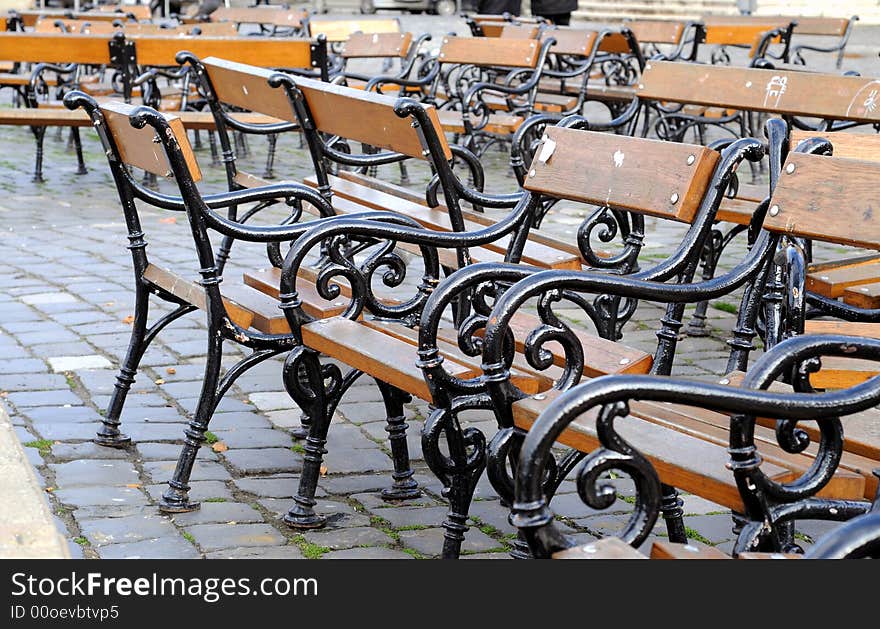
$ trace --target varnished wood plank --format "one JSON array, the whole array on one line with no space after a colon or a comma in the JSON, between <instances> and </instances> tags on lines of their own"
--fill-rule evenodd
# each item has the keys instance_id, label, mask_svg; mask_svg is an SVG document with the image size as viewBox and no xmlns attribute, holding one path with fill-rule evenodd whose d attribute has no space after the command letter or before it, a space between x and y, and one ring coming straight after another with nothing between
<instances>
[{"instance_id":1,"label":"varnished wood plank","mask_svg":"<svg viewBox=\"0 0 880 629\"><path fill-rule=\"evenodd\" d=\"M706 24L705 43L709 45L754 45L768 31L783 27L779 22L770 20L764 23L712 23ZM777 36L773 41L777 42L781 39Z\"/></svg>"},{"instance_id":2,"label":"varnished wood plank","mask_svg":"<svg viewBox=\"0 0 880 629\"><path fill-rule=\"evenodd\" d=\"M123 161L128 164L166 178L171 175L171 167L163 145L157 138L157 131L149 125L145 125L141 130L131 126L129 117L137 108L131 105L114 101L101 104L101 110ZM201 173L183 124L179 116L168 113L162 113L184 157L188 170L194 181L201 180Z\"/></svg>"},{"instance_id":3,"label":"varnished wood plank","mask_svg":"<svg viewBox=\"0 0 880 629\"><path fill-rule=\"evenodd\" d=\"M859 286L853 286L844 290L843 299L845 303L861 308L868 309L874 309L880 307L880 274L877 275L878 282L868 284Z\"/></svg>"},{"instance_id":4,"label":"varnished wood plank","mask_svg":"<svg viewBox=\"0 0 880 629\"><path fill-rule=\"evenodd\" d=\"M503 26L500 35L501 38L523 39L536 39L539 33L540 28L536 25L528 25L524 24L508 23Z\"/></svg>"},{"instance_id":5,"label":"varnished wood plank","mask_svg":"<svg viewBox=\"0 0 880 629\"><path fill-rule=\"evenodd\" d=\"M535 68L540 50L537 40L491 38L487 37L477 38L453 37L443 37L438 59L443 63L468 64L483 66L493 66L523 68Z\"/></svg>"},{"instance_id":6,"label":"varnished wood plank","mask_svg":"<svg viewBox=\"0 0 880 629\"><path fill-rule=\"evenodd\" d=\"M871 97L872 92L880 89L880 79L829 74L796 72L659 61L649 61L641 78L637 95L644 99L727 107L747 110L865 122L880 122L880 108L877 104L877 96Z\"/></svg>"},{"instance_id":7,"label":"varnished wood plank","mask_svg":"<svg viewBox=\"0 0 880 629\"><path fill-rule=\"evenodd\" d=\"M802 559L803 555L792 553L773 553L751 552L738 553L737 559L750 560L777 560Z\"/></svg>"},{"instance_id":8,"label":"varnished wood plank","mask_svg":"<svg viewBox=\"0 0 880 629\"><path fill-rule=\"evenodd\" d=\"M653 543L650 556L651 559L672 560L693 560L698 559L721 560L728 560L732 557L714 547L697 541L689 541L685 544L675 543L657 540Z\"/></svg>"},{"instance_id":9,"label":"varnished wood plank","mask_svg":"<svg viewBox=\"0 0 880 629\"><path fill-rule=\"evenodd\" d=\"M877 339L880 338L880 323L860 322L852 322L833 320L829 320L809 319L804 322L805 334L839 334Z\"/></svg>"},{"instance_id":10,"label":"varnished wood plank","mask_svg":"<svg viewBox=\"0 0 880 629\"><path fill-rule=\"evenodd\" d=\"M730 458L725 447L697 439L632 416L616 420L615 425L620 435L647 457L654 466L662 482L702 497L737 511L742 511L743 505L731 472L725 467ZM559 438L561 444L589 453L600 446L595 427L596 409L572 422ZM515 425L525 430L529 430L538 416L555 396L555 391L548 391L540 401L531 396L513 404ZM765 461L762 465L763 472L773 479L790 479L790 471Z\"/></svg>"},{"instance_id":11,"label":"varnished wood plank","mask_svg":"<svg viewBox=\"0 0 880 629\"><path fill-rule=\"evenodd\" d=\"M581 546L576 546L553 554L551 559L574 560L581 560L600 559L609 560L632 559L649 559L645 555L617 537L608 536Z\"/></svg>"},{"instance_id":12,"label":"varnished wood plank","mask_svg":"<svg viewBox=\"0 0 880 629\"><path fill-rule=\"evenodd\" d=\"M251 7L220 7L210 14L211 20L215 22L230 22L236 24L258 24L296 28L301 26L302 19L305 15L305 11L297 10L283 9L279 6L262 5Z\"/></svg>"},{"instance_id":13,"label":"varnished wood plank","mask_svg":"<svg viewBox=\"0 0 880 629\"><path fill-rule=\"evenodd\" d=\"M322 34L326 36L328 42L344 42L354 33L358 32L369 33L399 33L401 29L399 20L395 18L379 19L316 19L312 18L308 22L309 31L312 38Z\"/></svg>"},{"instance_id":14,"label":"varnished wood plank","mask_svg":"<svg viewBox=\"0 0 880 629\"><path fill-rule=\"evenodd\" d=\"M840 158L830 159L826 157L793 152L789 154L778 182L763 226L770 230L868 249L880 249L880 216L875 217L874 212L880 213L880 163Z\"/></svg>"},{"instance_id":15,"label":"varnished wood plank","mask_svg":"<svg viewBox=\"0 0 880 629\"><path fill-rule=\"evenodd\" d=\"M306 324L302 329L304 343L309 347L341 360L353 368L358 369L371 376L393 385L428 402L431 398L422 370L416 364L418 358L415 346L361 324L343 318L335 317ZM476 377L480 370L467 367L447 358L444 364L446 370L457 377L466 378Z\"/></svg>"},{"instance_id":16,"label":"varnished wood plank","mask_svg":"<svg viewBox=\"0 0 880 629\"><path fill-rule=\"evenodd\" d=\"M351 35L346 42L342 55L345 58L407 57L412 41L412 33L406 32L404 33L356 33Z\"/></svg>"},{"instance_id":17,"label":"varnished wood plank","mask_svg":"<svg viewBox=\"0 0 880 629\"><path fill-rule=\"evenodd\" d=\"M522 117L509 114L491 114L486 125L480 130L490 133L505 135L511 135L520 127L524 120ZM464 133L466 130L462 118L461 112L446 109L438 112L438 119L444 131L451 133Z\"/></svg>"},{"instance_id":18,"label":"varnished wood plank","mask_svg":"<svg viewBox=\"0 0 880 629\"><path fill-rule=\"evenodd\" d=\"M590 54L594 48L597 35L597 31L572 28L560 27L560 28L544 30L541 36L542 41L552 37L556 42L550 49L551 53L556 54L578 56L586 56ZM580 82L576 79L574 79L575 84Z\"/></svg>"},{"instance_id":19,"label":"varnished wood plank","mask_svg":"<svg viewBox=\"0 0 880 629\"><path fill-rule=\"evenodd\" d=\"M796 147L801 141L811 138L817 137L829 140L833 147L833 156L838 157L871 161L880 161L880 135L873 133L869 134L841 132L821 132L792 129L790 133L790 142L792 147Z\"/></svg>"},{"instance_id":20,"label":"varnished wood plank","mask_svg":"<svg viewBox=\"0 0 880 629\"><path fill-rule=\"evenodd\" d=\"M556 127L547 127L547 139L537 151L524 185L525 189L588 203L616 207L656 216L690 222L699 208L718 159L718 153L705 147Z\"/></svg>"},{"instance_id":21,"label":"varnished wood plank","mask_svg":"<svg viewBox=\"0 0 880 629\"><path fill-rule=\"evenodd\" d=\"M678 45L684 32L685 23L681 21L638 19L624 22L623 26L631 30L640 44L650 43L653 44L659 44Z\"/></svg>"}]
</instances>

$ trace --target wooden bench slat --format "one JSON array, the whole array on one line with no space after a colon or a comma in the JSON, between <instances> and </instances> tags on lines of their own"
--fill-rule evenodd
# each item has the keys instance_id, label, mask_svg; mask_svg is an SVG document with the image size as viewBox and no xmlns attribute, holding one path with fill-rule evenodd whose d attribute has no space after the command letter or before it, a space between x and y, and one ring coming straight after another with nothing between
<instances>
[{"instance_id":1,"label":"wooden bench slat","mask_svg":"<svg viewBox=\"0 0 880 629\"><path fill-rule=\"evenodd\" d=\"M494 113L490 115L488 119L488 123L482 129L482 131L502 135L512 135L520 127L524 120L521 116ZM460 111L444 110L440 110L438 113L439 122L444 131L452 133L465 133L465 128Z\"/></svg>"},{"instance_id":2,"label":"wooden bench slat","mask_svg":"<svg viewBox=\"0 0 880 629\"><path fill-rule=\"evenodd\" d=\"M732 559L732 557L712 546L696 541L690 541L686 544L675 543L666 541L655 541L652 546L650 557L652 559L669 560L695 560L699 559L720 560L727 560Z\"/></svg>"},{"instance_id":3,"label":"wooden bench slat","mask_svg":"<svg viewBox=\"0 0 880 629\"><path fill-rule=\"evenodd\" d=\"M608 205L660 217L690 222L696 214L719 157L718 153L702 146L673 143L558 127L547 127L545 134L547 138L537 151L524 185L525 189L597 205ZM582 161L590 160L591 168L584 169ZM555 153L565 155L565 159L552 159ZM549 155L544 154L547 146L553 147ZM645 173L653 173L649 179Z\"/></svg>"},{"instance_id":4,"label":"wooden bench slat","mask_svg":"<svg viewBox=\"0 0 880 629\"><path fill-rule=\"evenodd\" d=\"M872 309L880 307L880 282L874 282L874 283L857 286L852 286L844 290L843 299L845 303L858 307L866 309ZM880 275L875 279L880 280Z\"/></svg>"},{"instance_id":5,"label":"wooden bench slat","mask_svg":"<svg viewBox=\"0 0 880 629\"><path fill-rule=\"evenodd\" d=\"M422 370L416 366L417 355L415 346L354 321L336 317L308 323L302 328L303 342L309 347L333 357L341 358L349 366L413 394L426 401L431 399ZM479 370L461 364L448 358L443 365L451 374L463 378L471 378L478 375Z\"/></svg>"},{"instance_id":6,"label":"wooden bench slat","mask_svg":"<svg viewBox=\"0 0 880 629\"><path fill-rule=\"evenodd\" d=\"M834 298L842 296L847 288L876 282L880 276L880 260L872 260L832 269L808 272L806 280L806 289L827 297Z\"/></svg>"},{"instance_id":7,"label":"wooden bench slat","mask_svg":"<svg viewBox=\"0 0 880 629\"><path fill-rule=\"evenodd\" d=\"M480 37L480 38L447 36L442 39L438 60L442 63L465 64L520 68L535 68L541 48L536 40L524 39Z\"/></svg>"},{"instance_id":8,"label":"wooden bench slat","mask_svg":"<svg viewBox=\"0 0 880 629\"><path fill-rule=\"evenodd\" d=\"M579 560L600 559L604 560L621 559L648 559L648 557L616 537L608 536L584 545L572 547L565 550L556 552L552 555L552 559Z\"/></svg>"},{"instance_id":9,"label":"wooden bench slat","mask_svg":"<svg viewBox=\"0 0 880 629\"><path fill-rule=\"evenodd\" d=\"M373 209L394 211L412 218L427 228L443 231L453 231L448 213L444 210L429 208L422 204L405 199L376 188L367 187L349 179L331 177L330 182L337 199L341 197ZM579 270L583 267L579 255L559 250L538 242L528 241L523 248L522 263L548 268L569 269ZM478 248L473 248L475 252L481 249L493 251L501 255L502 262L510 238L506 236ZM484 226L465 220L466 231L475 231ZM317 180L313 175L304 179L307 185L317 187ZM484 261L489 261L487 255L483 254Z\"/></svg>"},{"instance_id":10,"label":"wooden bench slat","mask_svg":"<svg viewBox=\"0 0 880 629\"><path fill-rule=\"evenodd\" d=\"M619 433L652 462L662 482L705 498L735 511L743 511L743 505L732 474L725 467L730 458L725 447L694 438L633 416L617 419L616 426ZM558 440L562 444L588 453L600 446L595 427L596 409L570 424ZM513 404L514 423L521 429L529 430L538 416L555 397L555 391L548 391L540 401L531 396ZM762 463L762 471L769 477L776 480L785 480L791 477L790 471L766 461Z\"/></svg>"}]
</instances>

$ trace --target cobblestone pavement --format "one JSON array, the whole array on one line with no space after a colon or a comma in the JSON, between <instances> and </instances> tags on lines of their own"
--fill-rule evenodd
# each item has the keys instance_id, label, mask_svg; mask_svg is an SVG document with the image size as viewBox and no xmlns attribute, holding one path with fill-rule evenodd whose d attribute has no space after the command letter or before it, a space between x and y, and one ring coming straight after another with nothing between
<instances>
[{"instance_id":1,"label":"cobblestone pavement","mask_svg":"<svg viewBox=\"0 0 880 629\"><path fill-rule=\"evenodd\" d=\"M301 449L288 432L300 418L282 387L279 360L265 362L241 377L222 401L210 426L213 445L201 449L193 476L192 497L202 501L201 511L169 517L159 514L155 504L173 470L188 413L194 409L199 394L205 348L204 316L197 312L164 329L146 355L123 416L123 425L136 443L128 450L105 449L90 442L112 389L117 366L128 344L133 303L130 262L122 218L103 154L91 133L83 135L89 174L75 175L75 160L62 139L47 138L46 184L31 184L33 145L28 129L6 127L0 133L0 230L0 391L75 556L91 558L240 557L285 558L417 558L437 556L442 544L441 524L446 510L440 484L423 463L418 435L428 408L422 401L408 404L410 450L424 497L400 504L383 503L377 492L389 484L392 466L384 430L384 414L378 391L366 380L354 387L341 404L330 431L325 475L320 479L317 511L331 516L325 529L300 534L285 527L278 518L290 505L301 463ZM726 365L725 343L739 296L714 302L709 311L710 337L681 339L675 373L702 379L717 379ZM468 557L505 558L515 530L486 479L479 483L464 551ZM145 210L141 216L153 261L196 275L186 222L168 212ZM553 505L570 531L585 540L617 530L627 518L626 488L615 506L600 514L581 504L572 481L565 481ZM685 508L694 538L731 549L731 520L723 508L686 495ZM662 308L646 302L624 332L626 343L652 352ZM645 262L662 258L680 238L684 228L649 220ZM283 138L279 144L278 173L291 179L305 175L309 166L297 138ZM546 230L570 238L583 216L583 208L565 207L553 211L546 222ZM263 248L242 246L234 250L227 275L267 265ZM491 189L512 190L503 153L488 154ZM206 174L205 190L223 188L220 169L211 167L206 142L198 153ZM446 32L452 21L419 17L403 18L406 27ZM243 168L260 173L266 145L253 140ZM490 438L495 429L491 416L474 414L467 419ZM803 541L823 530L819 525L801 529ZM736 242L725 259L734 261L745 249ZM413 185L425 182L428 173L413 168ZM397 169L387 168L379 173L395 182ZM239 356L232 348L224 360L229 364Z\"/></svg>"}]
</instances>

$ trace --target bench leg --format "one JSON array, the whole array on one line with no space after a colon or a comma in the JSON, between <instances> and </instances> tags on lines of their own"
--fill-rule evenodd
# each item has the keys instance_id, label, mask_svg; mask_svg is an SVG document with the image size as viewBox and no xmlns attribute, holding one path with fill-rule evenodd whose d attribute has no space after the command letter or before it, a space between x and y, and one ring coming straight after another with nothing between
<instances>
[{"instance_id":1,"label":"bench leg","mask_svg":"<svg viewBox=\"0 0 880 629\"><path fill-rule=\"evenodd\" d=\"M413 477L414 472L411 467L406 438L406 433L408 426L405 420L403 404L411 400L411 396L403 391L377 379L376 382L382 395L386 411L386 433L388 431L394 468L392 475L393 485L382 490L381 495L382 499L388 501L397 501L417 498L421 496L421 491Z\"/></svg>"},{"instance_id":2,"label":"bench leg","mask_svg":"<svg viewBox=\"0 0 880 629\"><path fill-rule=\"evenodd\" d=\"M284 364L283 377L286 389L293 399L311 420L310 430L304 444L303 467L294 504L283 518L284 523L293 529L312 529L324 527L327 520L326 516L317 514L314 509L316 502L315 498L330 422L341 397L362 373L354 369L344 376L335 364L321 365L317 352L304 346L298 346L290 352ZM304 371L305 379L300 377Z\"/></svg>"},{"instance_id":3,"label":"bench leg","mask_svg":"<svg viewBox=\"0 0 880 629\"><path fill-rule=\"evenodd\" d=\"M462 430L455 411L447 409L434 409L425 424L422 436L423 450L426 462L444 485L443 494L449 501L449 509L443 525L445 532L441 557L445 559L455 559L459 557L462 543L469 528L467 522L469 509L477 483L486 465L486 443L484 435L474 427ZM441 452L439 442L443 435L447 441L448 457Z\"/></svg>"},{"instance_id":4,"label":"bench leg","mask_svg":"<svg viewBox=\"0 0 880 629\"><path fill-rule=\"evenodd\" d=\"M266 167L263 176L266 179L272 179L275 177L273 172L278 134L268 134L268 153Z\"/></svg>"},{"instance_id":5,"label":"bench leg","mask_svg":"<svg viewBox=\"0 0 880 629\"><path fill-rule=\"evenodd\" d=\"M399 162L400 178L400 185L405 186L410 184L410 180L407 167L404 161Z\"/></svg>"},{"instance_id":6,"label":"bench leg","mask_svg":"<svg viewBox=\"0 0 880 629\"><path fill-rule=\"evenodd\" d=\"M683 506L683 502L675 488L668 485L661 484L661 501L660 506L661 512L666 524L669 541L675 543L687 543L687 536L683 519L684 513Z\"/></svg>"},{"instance_id":7,"label":"bench leg","mask_svg":"<svg viewBox=\"0 0 880 629\"><path fill-rule=\"evenodd\" d=\"M35 183L44 183L43 170L44 140L46 131L46 127L30 127L35 137L36 147L35 168L32 180Z\"/></svg>"},{"instance_id":8,"label":"bench leg","mask_svg":"<svg viewBox=\"0 0 880 629\"><path fill-rule=\"evenodd\" d=\"M715 270L720 256L722 240L721 231L713 229L706 240L701 255L702 276L705 281L711 280L714 276ZM706 324L708 305L708 299L698 303L694 313L686 328L687 336L698 337L704 337L709 335Z\"/></svg>"},{"instance_id":9,"label":"bench leg","mask_svg":"<svg viewBox=\"0 0 880 629\"><path fill-rule=\"evenodd\" d=\"M188 494L190 488L189 481L199 448L206 438L205 434L218 401L218 386L220 379L223 340L217 333L209 334L208 349L203 382L198 404L186 430L183 448L180 455L172 478L158 505L160 511L164 513L180 513L193 511L200 508L200 503L191 501Z\"/></svg>"},{"instance_id":10,"label":"bench leg","mask_svg":"<svg viewBox=\"0 0 880 629\"><path fill-rule=\"evenodd\" d=\"M87 174L87 169L84 160L82 148L82 144L79 129L75 127L71 127L71 137L77 160L77 169L76 174L81 175Z\"/></svg>"},{"instance_id":11,"label":"bench leg","mask_svg":"<svg viewBox=\"0 0 880 629\"><path fill-rule=\"evenodd\" d=\"M216 137L213 131L208 131L209 144L210 148L211 156L212 166L218 166L220 163Z\"/></svg>"}]
</instances>

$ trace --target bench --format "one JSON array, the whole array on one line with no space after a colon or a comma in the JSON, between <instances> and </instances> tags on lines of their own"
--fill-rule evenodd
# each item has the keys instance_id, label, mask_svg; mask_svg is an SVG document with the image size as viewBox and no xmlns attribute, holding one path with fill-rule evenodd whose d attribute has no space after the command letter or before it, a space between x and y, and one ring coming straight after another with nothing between
<instances>
[{"instance_id":1,"label":"bench","mask_svg":"<svg viewBox=\"0 0 880 629\"><path fill-rule=\"evenodd\" d=\"M200 54L220 54L256 63L272 63L288 69L306 69L327 78L326 44L322 41L296 40L279 38L136 35L117 33L111 36L67 33L0 33L0 58L16 62L39 62L34 74L27 76L27 83L19 86L24 92L29 111L46 107L59 108L61 102L45 102L37 97L35 89L49 72L57 74L59 79L47 79L57 83L64 77L76 76L76 67L81 65L106 66L119 70L122 76L122 96L130 100L137 83L151 91L148 103L158 106L164 98L157 84L160 73L141 73L140 68L176 66L175 54L184 47ZM36 142L35 182L43 181L43 142L46 126L38 113L32 126ZM166 107L184 107L189 96L184 76L184 88L179 97L165 94ZM80 172L85 169L81 154L77 132L74 136ZM13 75L5 80L24 81L23 75ZM80 83L71 83L66 89L80 87ZM98 86L92 85L93 90L97 91Z\"/></svg>"},{"instance_id":2,"label":"bench","mask_svg":"<svg viewBox=\"0 0 880 629\"><path fill-rule=\"evenodd\" d=\"M334 44L346 42L353 33L373 34L378 33L401 33L400 21L396 18L366 19L334 19L309 17L305 23L309 36L313 38L323 34L329 42Z\"/></svg>"},{"instance_id":3,"label":"bench","mask_svg":"<svg viewBox=\"0 0 880 629\"><path fill-rule=\"evenodd\" d=\"M676 141L682 140L690 129L708 125L724 126L734 137L754 135L747 112L761 112L779 116L789 122L788 129L807 126L803 118L820 120L819 129L846 127L851 125L876 123L880 118L880 108L871 109L869 99L877 81L870 78L789 71L673 63L662 61L649 61L646 66L636 91L638 98L656 108L658 116L652 127L660 138ZM767 197L767 191L741 185L737 197L725 200L718 214L719 220L735 224L735 228L727 234L718 233L709 243L721 243L706 256L705 277L710 277L726 243L750 224L760 203ZM704 333L705 305L700 305L687 331L696 335ZM676 103L697 109L675 109L657 103ZM871 137L859 136L853 143L867 142L870 147ZM804 137L795 130L791 143Z\"/></svg>"},{"instance_id":4,"label":"bench","mask_svg":"<svg viewBox=\"0 0 880 629\"><path fill-rule=\"evenodd\" d=\"M279 313L276 300L229 277L220 287L226 257L233 241L267 242L295 239L304 229L296 225L249 226L246 222L268 203L287 202L293 207L306 202L327 216L331 211L328 203L310 188L297 184L280 184L202 196L194 184L202 175L179 115L112 101L100 104L85 93L73 91L64 96L68 109L84 108L100 138L115 180L126 225L135 276L135 309L129 349L123 361L96 443L116 448L129 446L131 439L120 431L119 416L143 355L156 335L171 322L195 310L206 311L209 341L202 392L186 433L179 467L159 506L164 512L182 512L199 508L187 495L190 470L195 453L202 441L213 411L232 382L251 367L292 348L293 338ZM197 255L190 264L168 269L152 263L146 253L147 240L134 201L190 215ZM174 176L179 195L159 195L137 182L130 167L147 171L161 177ZM224 343L236 343L250 352L221 375L221 358ZM149 322L150 306L153 299L172 305L171 312ZM207 238L205 220L209 220L212 231L219 234L222 242L215 252ZM316 292L317 307L309 310L316 316L326 316L339 310L323 305ZM239 216L239 208L256 204L252 209Z\"/></svg>"},{"instance_id":5,"label":"bench","mask_svg":"<svg viewBox=\"0 0 880 629\"><path fill-rule=\"evenodd\" d=\"M505 453L487 455L485 439L475 428L462 429L457 414L473 408L498 410L505 405L492 393L493 386L512 386L542 395L547 389L592 373L643 373L652 368L651 356L582 329L559 331L559 337L575 336L583 351L544 344L537 354L530 331L541 323L529 313L516 320L518 332L505 338L501 360L478 351L490 343L486 297L498 297L496 290L480 291L478 283L506 283L539 271L530 265L475 264L461 269L434 288L424 305L417 330L409 330L405 322L371 321L358 287L369 285L367 276L353 283L345 314L331 319L315 320L299 314L297 306L298 272L309 251L343 233L349 238L390 239L398 243L445 244L445 240L404 229L326 218L293 244L280 275L280 298L293 330L299 329L306 346L433 405L423 433L423 452L430 467L442 481L449 501L443 556L457 557L466 527L467 513L476 482L489 461L490 479L503 497L507 492L494 483L500 470L491 461L506 461ZM556 127L547 128L549 153L535 159L520 206L552 197L617 208L693 223L677 254L658 266L655 277L648 268L639 276L661 278L672 267L688 275L689 262L720 198L713 185L744 155L722 157L708 149ZM662 333L664 349L652 369L669 370L676 336L671 329ZM676 164L653 186L635 174L661 171L659 164ZM452 324L445 314L469 295L474 312L462 320L460 310L453 309ZM624 281L619 274L596 273L611 285ZM617 340L619 328L597 320L597 324ZM673 310L663 321L675 328ZM608 158L586 160L578 156L587 154ZM421 368L424 380L418 380L414 364ZM552 163L544 175L539 163ZM602 310L601 299L596 302L597 312ZM562 273L581 274L578 269Z\"/></svg>"},{"instance_id":6,"label":"bench","mask_svg":"<svg viewBox=\"0 0 880 629\"><path fill-rule=\"evenodd\" d=\"M259 25L261 33L268 35L296 35L302 32L303 22L308 14L303 10L296 10L286 9L280 6L264 5L266 6L240 7L221 6L209 15L210 22L235 24L236 29L240 31L242 24ZM201 25L206 22L197 22Z\"/></svg>"},{"instance_id":7,"label":"bench","mask_svg":"<svg viewBox=\"0 0 880 629\"><path fill-rule=\"evenodd\" d=\"M663 509L659 488L662 483L672 484L731 509L741 520L734 554L749 551L796 552L792 523L797 518L845 520L866 512L877 495L880 442L876 431L879 384L876 378L839 392L797 393L774 381L803 363L820 356L822 369L803 372L810 383L818 383L825 365L838 360L878 360L880 342L849 337L808 335L785 340L758 359L745 376L708 384L673 378L602 377L560 394L526 398L514 403L515 426L527 432L519 460L514 518L536 556L544 557L572 546L554 528L541 487L554 441L571 446L587 455L586 469L616 469L634 474L637 506L620 537L636 547L646 539ZM859 214L879 202L873 180L880 171L878 163L791 152L770 201L778 210L767 215L761 238L791 248L790 238L804 237L878 250L880 245L875 221L868 220L854 233L851 221L829 221L820 209L851 205ZM512 300L521 300L526 292L514 285L495 306L494 317ZM602 480L592 475L581 495L595 495ZM609 496L589 502L595 509L612 504ZM842 426L828 419L815 425L811 420L840 415ZM557 288L577 289L563 277ZM801 265L789 254L791 273ZM798 438L791 432L795 425L780 420L797 420ZM804 382L795 382L796 390L803 390ZM757 389L770 390L758 396Z\"/></svg>"},{"instance_id":8,"label":"bench","mask_svg":"<svg viewBox=\"0 0 880 629\"><path fill-rule=\"evenodd\" d=\"M782 45L782 50L772 56L785 62L789 61L792 34L797 24L796 20L787 21L770 18L739 19L735 16L717 16L703 18L704 44L715 46L710 55L711 64L729 64L731 60L726 48L731 47L747 49L748 65L753 65L756 60L769 56L771 43Z\"/></svg>"}]
</instances>

